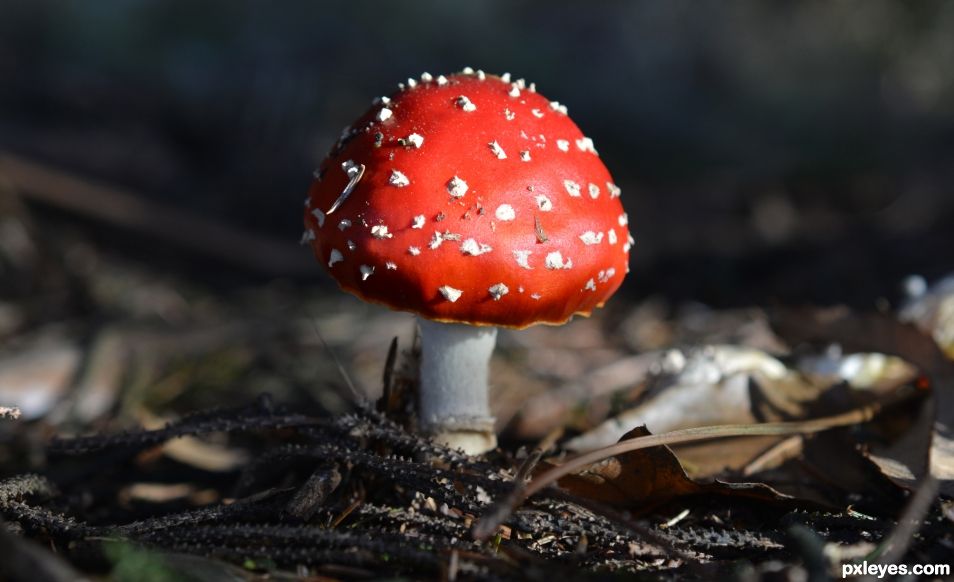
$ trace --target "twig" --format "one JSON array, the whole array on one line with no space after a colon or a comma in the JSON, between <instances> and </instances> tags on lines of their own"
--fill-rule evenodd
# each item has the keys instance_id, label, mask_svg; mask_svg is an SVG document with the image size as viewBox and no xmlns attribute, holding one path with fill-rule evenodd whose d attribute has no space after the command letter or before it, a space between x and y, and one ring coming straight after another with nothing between
<instances>
[{"instance_id":1,"label":"twig","mask_svg":"<svg viewBox=\"0 0 954 582\"><path fill-rule=\"evenodd\" d=\"M90 579L80 574L69 564L60 557L32 541L17 536L9 532L5 522L0 521L0 552L5 558L0 561L0 578L14 582L21 581L42 579L54 582L66 582L85 581Z\"/></svg>"},{"instance_id":2,"label":"twig","mask_svg":"<svg viewBox=\"0 0 954 582\"><path fill-rule=\"evenodd\" d=\"M563 432L562 426L551 432L541 440L524 461L518 470L514 478L514 488L496 503L492 505L484 517L475 523L472 530L472 536L478 540L486 540L507 517L512 510L522 501L521 496L526 487L526 480L546 452L552 448Z\"/></svg>"},{"instance_id":3,"label":"twig","mask_svg":"<svg viewBox=\"0 0 954 582\"><path fill-rule=\"evenodd\" d=\"M393 383L395 366L397 361L398 347L398 338L396 335L392 340L390 344L383 372L382 381L382 395L378 402L378 410L387 414L393 410L392 406L394 403L394 388Z\"/></svg>"},{"instance_id":4,"label":"twig","mask_svg":"<svg viewBox=\"0 0 954 582\"><path fill-rule=\"evenodd\" d=\"M888 537L879 547L884 550L878 563L888 565L898 563L905 554L937 495L939 483L935 477L928 475L917 489L904 511L896 526Z\"/></svg>"},{"instance_id":5,"label":"twig","mask_svg":"<svg viewBox=\"0 0 954 582\"><path fill-rule=\"evenodd\" d=\"M669 555L689 563L693 560L691 553L680 547L672 540L658 533L651 528L638 523L627 515L599 502L564 492L558 492L554 497L579 506L597 515L601 516L609 521L634 533L645 542L661 549Z\"/></svg>"},{"instance_id":6,"label":"twig","mask_svg":"<svg viewBox=\"0 0 954 582\"><path fill-rule=\"evenodd\" d=\"M663 445L668 445L727 437L754 436L782 436L796 434L809 434L837 427L857 424L871 420L882 407L879 402L838 415L805 421L752 424L736 424L689 428L656 435L649 435L625 441L572 458L562 465L552 468L529 483L526 489L525 497L531 496L562 477L606 458L637 450Z\"/></svg>"},{"instance_id":7,"label":"twig","mask_svg":"<svg viewBox=\"0 0 954 582\"><path fill-rule=\"evenodd\" d=\"M514 478L514 482L522 483L530 476L533 470L541 459L543 455L553 448L556 442L563 435L563 427L558 427L545 436L529 454L518 470Z\"/></svg>"},{"instance_id":8,"label":"twig","mask_svg":"<svg viewBox=\"0 0 954 582\"><path fill-rule=\"evenodd\" d=\"M0 173L14 185L16 193L40 202L173 243L228 263L273 276L305 275L315 273L310 258L291 242L287 243L271 238L240 231L177 209L151 202L132 192L107 185L95 183L79 176L13 155L8 152L0 152Z\"/></svg>"},{"instance_id":9,"label":"twig","mask_svg":"<svg viewBox=\"0 0 954 582\"><path fill-rule=\"evenodd\" d=\"M326 351L332 359L340 375L342 376L352 395L354 403L360 406L367 406L367 399L357 388L347 371L334 351L321 332L317 323L317 318L313 315L309 316L316 334Z\"/></svg>"},{"instance_id":10,"label":"twig","mask_svg":"<svg viewBox=\"0 0 954 582\"><path fill-rule=\"evenodd\" d=\"M773 463L780 464L786 460L794 457L801 452L803 444L803 440L801 435L794 435L774 444L762 452L755 458L745 465L741 471L742 475L748 477L767 468Z\"/></svg>"}]
</instances>

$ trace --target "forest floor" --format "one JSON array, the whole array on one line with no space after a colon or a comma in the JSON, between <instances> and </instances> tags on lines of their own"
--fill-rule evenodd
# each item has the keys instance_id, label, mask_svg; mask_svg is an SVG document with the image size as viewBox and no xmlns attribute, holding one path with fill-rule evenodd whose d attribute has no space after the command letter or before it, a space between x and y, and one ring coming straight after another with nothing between
<instances>
[{"instance_id":1,"label":"forest floor","mask_svg":"<svg viewBox=\"0 0 954 582\"><path fill-rule=\"evenodd\" d=\"M468 580L637 578L662 579L818 580L838 577L853 564L946 564L954 549L953 458L950 429L954 424L954 364L930 334L938 309L886 305L871 314L852 309L714 308L658 296L614 299L602 313L563 326L501 332L491 369L500 448L473 458L430 443L414 431L415 345L413 317L362 304L322 283L306 286L288 278L236 275L235 264L253 271L270 263L271 241L245 240L262 254L234 258L230 271L215 266L222 240L243 239L243 234L211 228L194 237L157 230L131 235L118 215L65 207L58 199L24 199L0 181L0 408L0 548L0 578L12 580L99 578L120 580L363 579L383 578ZM616 454L551 482L547 472L584 451L695 426L732 425L737 434ZM93 188L87 194L122 202L121 194ZM160 224L177 216L151 213ZM774 435L757 427L782 426Z\"/></svg>"}]
</instances>

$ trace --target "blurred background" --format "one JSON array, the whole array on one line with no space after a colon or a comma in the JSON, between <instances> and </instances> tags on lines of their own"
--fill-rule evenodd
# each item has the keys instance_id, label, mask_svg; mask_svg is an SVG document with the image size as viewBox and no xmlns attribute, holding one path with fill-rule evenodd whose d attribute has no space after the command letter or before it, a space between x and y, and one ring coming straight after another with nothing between
<instances>
[{"instance_id":1,"label":"blurred background","mask_svg":"<svg viewBox=\"0 0 954 582\"><path fill-rule=\"evenodd\" d=\"M501 338L515 352L513 369L538 369L544 385L625 352L669 345L684 329L659 323L704 309L737 310L774 305L845 303L862 311L897 305L904 276L917 272L932 281L951 271L954 232L954 3L939 1L605 1L597 3L504 0L371 2L141 0L82 2L7 0L0 7L0 342L7 345L5 367L22 387L27 376L52 395L36 408L80 423L135 408L130 386L148 387L161 405L189 392L188 407L217 402L218 390L185 390L197 386L246 386L283 395L310 394L331 410L344 406L345 391L324 390L316 379L337 377L315 334L316 325L367 385L376 383L391 336L408 337L410 320L344 299L298 241L302 228L301 206L312 172L343 128L406 77L454 71L466 66L528 78L547 97L568 104L571 116L596 145L621 188L636 240L630 278L604 315L575 325L559 344L587 361L522 350L551 331ZM62 404L55 390L82 392L84 385L92 400ZM97 348L111 355L98 368ZM722 321L721 334L739 329Z\"/></svg>"}]
</instances>

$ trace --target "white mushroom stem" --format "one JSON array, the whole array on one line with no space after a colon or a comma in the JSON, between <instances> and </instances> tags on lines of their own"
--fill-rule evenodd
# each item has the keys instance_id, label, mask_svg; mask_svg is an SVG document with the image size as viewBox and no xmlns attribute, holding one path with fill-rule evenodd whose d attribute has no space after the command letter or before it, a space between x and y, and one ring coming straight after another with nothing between
<instances>
[{"instance_id":1,"label":"white mushroom stem","mask_svg":"<svg viewBox=\"0 0 954 582\"><path fill-rule=\"evenodd\" d=\"M479 327L461 324L441 323L419 318L422 352L418 411L421 429L439 442L473 455L488 451L496 446L494 419L489 412L488 389L488 364L495 345L497 331L496 327Z\"/></svg>"}]
</instances>

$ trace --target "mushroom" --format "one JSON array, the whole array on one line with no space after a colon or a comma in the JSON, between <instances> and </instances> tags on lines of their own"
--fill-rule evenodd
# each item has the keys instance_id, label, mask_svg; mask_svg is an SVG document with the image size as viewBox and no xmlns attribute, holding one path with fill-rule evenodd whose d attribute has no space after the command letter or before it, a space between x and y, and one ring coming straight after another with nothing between
<instances>
[{"instance_id":1,"label":"mushroom","mask_svg":"<svg viewBox=\"0 0 954 582\"><path fill-rule=\"evenodd\" d=\"M420 428L441 442L475 455L497 446L488 400L488 364L496 339L496 327L523 328L540 323L560 325L575 315L589 315L616 291L627 272L631 241L619 191L589 138L568 118L565 107L538 94L533 84L468 70L444 77L423 75L420 82L402 84L398 93L377 99L371 110L346 129L320 167L306 200L304 240L341 288L367 301L418 315L422 346L418 411Z\"/></svg>"}]
</instances>

